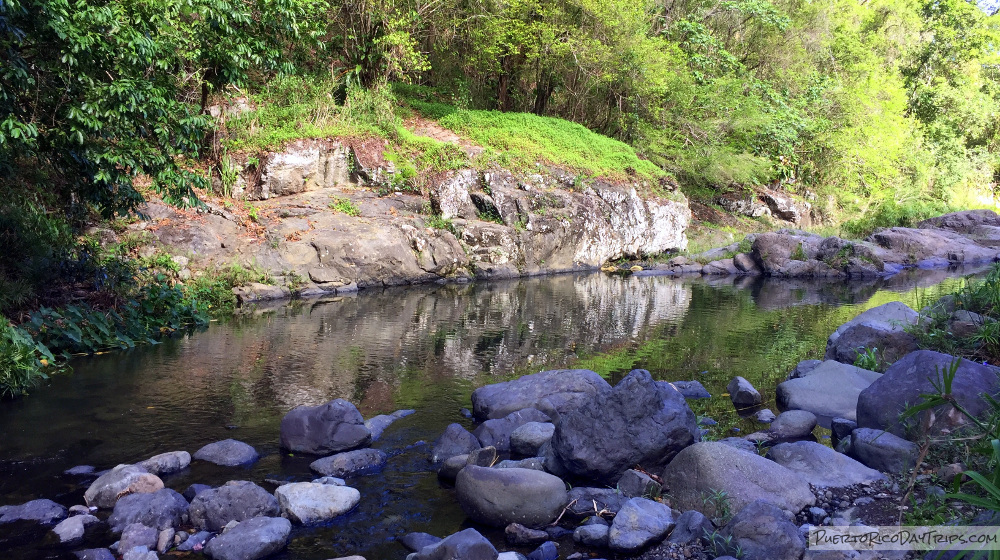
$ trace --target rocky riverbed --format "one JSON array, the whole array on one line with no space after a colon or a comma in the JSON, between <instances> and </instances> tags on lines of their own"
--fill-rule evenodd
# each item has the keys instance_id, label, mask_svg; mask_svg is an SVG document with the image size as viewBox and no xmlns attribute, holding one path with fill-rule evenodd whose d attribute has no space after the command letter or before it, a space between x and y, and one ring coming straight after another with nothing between
<instances>
[{"instance_id":1,"label":"rocky riverbed","mask_svg":"<svg viewBox=\"0 0 1000 560\"><path fill-rule=\"evenodd\" d=\"M410 549L411 558L716 558L738 553L743 558L854 558L858 556L807 551L804 536L811 525L892 524L900 520L900 498L918 452L897 412L929 389L929 377L952 357L919 349L903 326L920 324L920 314L897 302L868 310L830 333L825 359L801 362L778 387L758 387L735 375L727 391L735 409L756 416L760 430L749 435L721 439L693 414L688 401L708 394L696 380L658 381L643 370L635 370L613 385L590 370L550 370L475 389L471 396L471 431L459 423L449 426L433 443L415 447L468 518L466 528L452 535L408 534L399 539L399 559ZM194 451L170 450L101 472L83 465L66 472L87 487L79 504L62 504L43 498L0 508L0 548L34 546L54 557L155 559L187 553L216 558L264 558L282 551L294 530L350 519L368 496L354 488L361 480L378 480L399 455L378 442L391 423L407 423L411 410L364 419L353 403L338 399L318 405L296 407L285 415L275 436L285 456L307 457L313 477L248 477L245 469L262 458L259 450L233 439L210 443ZM970 411L981 405L980 393L998 393L996 373L988 366L962 361L953 394ZM848 347L876 347L896 353L884 375L845 364L842 349ZM229 481L214 487L198 484L173 487L165 481L198 465L214 465ZM949 314L956 324L969 319L943 299L932 310ZM938 414L928 426L936 430L954 429L954 417ZM818 424L831 428L833 449L816 441ZM782 409L778 415L759 407L773 390Z\"/></svg>"}]
</instances>

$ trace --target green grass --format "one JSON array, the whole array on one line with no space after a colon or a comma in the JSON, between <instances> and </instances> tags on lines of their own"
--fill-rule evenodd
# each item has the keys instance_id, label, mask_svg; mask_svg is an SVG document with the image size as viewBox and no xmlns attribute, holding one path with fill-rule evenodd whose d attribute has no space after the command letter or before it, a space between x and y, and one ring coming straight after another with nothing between
<instances>
[{"instance_id":1,"label":"green grass","mask_svg":"<svg viewBox=\"0 0 1000 560\"><path fill-rule=\"evenodd\" d=\"M667 174L651 162L639 158L633 148L624 143L596 133L579 124L557 118L539 116L527 113L506 113L497 111L463 110L449 105L408 99L408 103L424 117L436 120L443 126L486 148L488 152L480 156L480 160L523 171L534 169L536 162L558 166L584 176L601 177L613 180L644 180L655 183Z\"/></svg>"},{"instance_id":2,"label":"green grass","mask_svg":"<svg viewBox=\"0 0 1000 560\"><path fill-rule=\"evenodd\" d=\"M356 204L346 197L338 197L337 199L329 204L329 208L347 215L357 217L355 216L360 216L360 209Z\"/></svg>"}]
</instances>

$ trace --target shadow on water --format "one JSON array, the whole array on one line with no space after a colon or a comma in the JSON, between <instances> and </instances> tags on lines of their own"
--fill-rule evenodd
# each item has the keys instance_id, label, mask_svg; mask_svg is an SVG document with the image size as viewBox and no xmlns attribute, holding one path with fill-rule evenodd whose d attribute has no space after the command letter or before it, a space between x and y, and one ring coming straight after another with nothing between
<instances>
[{"instance_id":1,"label":"shadow on water","mask_svg":"<svg viewBox=\"0 0 1000 560\"><path fill-rule=\"evenodd\" d=\"M635 367L649 369L659 380L699 379L714 396L692 404L698 413L716 417L719 433L744 426L724 394L725 383L734 375L744 375L773 400L774 385L801 359L820 357L829 332L864 309L898 299L916 308L959 285L961 275L979 271L910 271L892 278L860 281L784 281L756 278L692 278L568 275L492 283L414 287L266 309L211 327L208 331L155 346L75 360L73 374L60 376L28 398L0 404L0 504L13 504L44 496L68 505L81 503L85 483L60 474L67 468L84 463L103 469L171 450L195 450L206 443L231 437L251 443L264 457L250 469L226 469L197 464L164 482L180 492L193 482L216 484L232 479L310 480L309 458L284 455L278 450L278 424L283 413L299 404L318 404L340 396L357 404L366 417L402 408L414 408L419 412L392 425L376 446L393 455L383 474L348 481L363 493L358 510L321 527L297 528L284 558L319 559L358 554L373 558L402 558L406 554L393 538L414 530L445 536L463 527L465 520L449 488L441 487L428 461L428 444L451 422L469 423L460 413L475 386L541 370L573 366L591 368L614 380ZM5 558L49 558L58 553L27 548L4 552Z\"/></svg>"}]
</instances>

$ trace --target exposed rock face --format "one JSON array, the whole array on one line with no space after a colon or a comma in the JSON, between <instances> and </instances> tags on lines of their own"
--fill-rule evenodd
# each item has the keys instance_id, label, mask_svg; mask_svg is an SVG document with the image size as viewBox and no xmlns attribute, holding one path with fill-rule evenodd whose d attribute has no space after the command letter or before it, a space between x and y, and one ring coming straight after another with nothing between
<instances>
[{"instance_id":1,"label":"exposed rock face","mask_svg":"<svg viewBox=\"0 0 1000 560\"><path fill-rule=\"evenodd\" d=\"M805 540L796 525L789 521L778 507L764 501L755 501L741 509L720 532L722 538L731 538L734 545L737 545L742 552L741 558L748 560L800 560L805 552Z\"/></svg>"},{"instance_id":2,"label":"exposed rock face","mask_svg":"<svg viewBox=\"0 0 1000 560\"><path fill-rule=\"evenodd\" d=\"M648 470L659 470L682 449L695 441L699 434L695 416L680 393L667 384L656 383L646 370L634 370L611 390L599 393L578 409L562 416L557 425L550 444L552 456L568 473L579 478L613 483L628 469L638 465Z\"/></svg>"},{"instance_id":3,"label":"exposed rock face","mask_svg":"<svg viewBox=\"0 0 1000 560\"><path fill-rule=\"evenodd\" d=\"M902 437L907 436L907 427L899 418L906 408L921 402L920 395L935 392L934 384L941 386L942 376L956 358L952 356L927 350L920 350L906 355L891 365L884 374L860 394L857 407L857 421L859 427L885 430ZM986 411L988 406L982 394L996 395L1000 390L1000 379L992 368L964 359L959 363L951 389L951 395L964 408L972 414L978 416ZM934 421L930 428L934 434L967 423L966 417L956 411L948 404L934 411ZM915 428L930 412L926 411L909 420L909 426Z\"/></svg>"},{"instance_id":4,"label":"exposed rock face","mask_svg":"<svg viewBox=\"0 0 1000 560\"><path fill-rule=\"evenodd\" d=\"M93 482L83 496L88 505L100 508L112 508L121 496L136 493L151 493L163 489L163 482L156 476L147 472L144 468L134 465L119 465Z\"/></svg>"},{"instance_id":5,"label":"exposed rock face","mask_svg":"<svg viewBox=\"0 0 1000 560\"><path fill-rule=\"evenodd\" d=\"M189 511L191 522L197 529L218 532L230 521L242 521L259 516L277 516L280 510L277 499L262 488L251 482L245 481L231 481L220 487L202 492L195 497L190 506Z\"/></svg>"},{"instance_id":6,"label":"exposed rock face","mask_svg":"<svg viewBox=\"0 0 1000 560\"><path fill-rule=\"evenodd\" d=\"M825 359L853 364L859 352L875 348L886 363L892 363L908 353L917 349L916 337L905 331L907 327L917 322L918 314L901 302L891 302L865 311L836 329L828 338Z\"/></svg>"},{"instance_id":7,"label":"exposed rock face","mask_svg":"<svg viewBox=\"0 0 1000 560\"><path fill-rule=\"evenodd\" d=\"M781 383L776 388L776 400L780 407L787 410L792 409L808 411L820 417L830 418L839 417L851 420L855 420L859 394L881 376L881 374L832 360L827 360L809 370L807 374Z\"/></svg>"},{"instance_id":8,"label":"exposed rock face","mask_svg":"<svg viewBox=\"0 0 1000 560\"><path fill-rule=\"evenodd\" d=\"M273 153L262 163L260 183L250 187L245 193L250 200L261 200L273 197L290 195L352 182L350 170L350 160L352 156L348 148L339 142L323 140L299 140L288 145L283 152ZM241 176L243 186L247 183Z\"/></svg>"},{"instance_id":9,"label":"exposed rock face","mask_svg":"<svg viewBox=\"0 0 1000 560\"><path fill-rule=\"evenodd\" d=\"M860 463L819 443L806 441L791 443L782 443L771 448L768 453L769 457L777 463L793 471L815 487L845 487L857 484L869 483L885 479L884 475L873 469L866 467Z\"/></svg>"},{"instance_id":10,"label":"exposed rock face","mask_svg":"<svg viewBox=\"0 0 1000 560\"><path fill-rule=\"evenodd\" d=\"M290 411L283 417L280 427L280 440L282 448L292 451L322 455L355 449L368 444L371 440L371 432L365 427L363 417L354 405L343 399L336 399L323 405L312 407L300 406Z\"/></svg>"},{"instance_id":11,"label":"exposed rock face","mask_svg":"<svg viewBox=\"0 0 1000 560\"><path fill-rule=\"evenodd\" d=\"M278 552L286 547L291 530L291 524L287 519L268 517L256 517L241 522L233 528L209 541L205 548L205 554L213 560L259 560Z\"/></svg>"},{"instance_id":12,"label":"exposed rock face","mask_svg":"<svg viewBox=\"0 0 1000 560\"><path fill-rule=\"evenodd\" d=\"M566 413L576 409L597 393L610 390L610 385L598 374L589 370L552 370L524 376L512 381L488 385L479 388L472 392L473 414L480 421L502 418L514 412L527 408L535 408L552 416Z\"/></svg>"},{"instance_id":13,"label":"exposed rock face","mask_svg":"<svg viewBox=\"0 0 1000 560\"><path fill-rule=\"evenodd\" d=\"M475 521L498 527L505 527L513 522L532 527L544 525L554 520L569 501L565 485L560 478L544 472L519 468L497 469L468 465L459 472L456 481L457 498L464 511Z\"/></svg>"},{"instance_id":14,"label":"exposed rock face","mask_svg":"<svg viewBox=\"0 0 1000 560\"><path fill-rule=\"evenodd\" d=\"M705 496L713 492L724 491L728 494L731 507L736 511L759 499L772 503L783 509L796 512L815 503L815 498L806 481L793 471L755 454L746 452L718 442L701 442L693 445L680 452L663 471L662 477L665 488L673 499L672 506L687 510L697 510L710 517L716 515L714 505L705 501Z\"/></svg>"}]
</instances>

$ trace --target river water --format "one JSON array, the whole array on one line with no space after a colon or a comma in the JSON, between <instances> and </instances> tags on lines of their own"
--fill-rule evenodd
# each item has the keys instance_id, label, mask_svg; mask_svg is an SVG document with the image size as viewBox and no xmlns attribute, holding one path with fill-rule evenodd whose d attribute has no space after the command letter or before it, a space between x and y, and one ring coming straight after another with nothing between
<instances>
[{"instance_id":1,"label":"river water","mask_svg":"<svg viewBox=\"0 0 1000 560\"><path fill-rule=\"evenodd\" d=\"M374 559L406 557L394 538L415 530L444 536L464 528L464 517L449 488L441 486L428 460L429 445L450 422L473 426L460 412L474 387L528 373L571 366L593 369L615 381L633 368L648 369L658 380L701 380L714 398L691 402L696 412L719 421L712 431L720 437L755 428L750 420L738 418L724 392L729 378L742 374L773 401L774 387L799 360L822 357L826 338L836 327L865 309L897 299L917 308L954 289L971 270L906 272L890 279L859 282L785 281L757 278L679 279L661 276L566 275L489 283L412 287L261 310L161 344L74 360L74 373L59 376L27 398L0 404L0 504L14 504L45 496L68 506L81 503L86 485L60 473L82 463L103 469L173 450L193 451L212 441L234 437L255 446L264 458L248 469L230 469L196 463L186 472L165 478L166 485L181 492L193 482L217 485L233 479L252 480L273 490L263 479L310 480L309 457L283 455L278 448L279 418L293 406L318 404L340 397L356 403L365 417L409 407L418 412L393 424L376 446L392 456L383 474L349 480L363 494L359 509L324 526L295 529L289 549L278 558L321 559L358 554ZM0 552L1 556L25 559L56 557L56 552L29 548Z\"/></svg>"}]
</instances>

